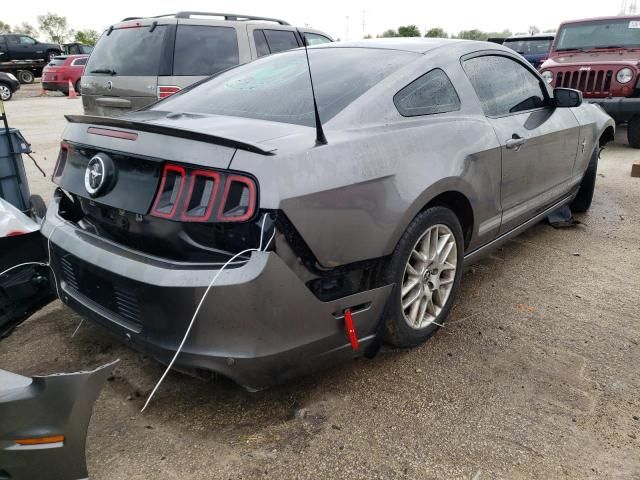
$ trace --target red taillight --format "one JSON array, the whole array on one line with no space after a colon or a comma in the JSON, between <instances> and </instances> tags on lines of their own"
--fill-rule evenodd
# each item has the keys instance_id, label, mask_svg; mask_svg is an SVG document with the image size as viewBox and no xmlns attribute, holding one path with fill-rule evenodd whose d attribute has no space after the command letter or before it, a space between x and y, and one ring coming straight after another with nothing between
<instances>
[{"instance_id":1,"label":"red taillight","mask_svg":"<svg viewBox=\"0 0 640 480\"><path fill-rule=\"evenodd\" d=\"M187 168L172 164L166 164L163 169L160 185L150 214L158 217L186 222L242 222L250 220L255 214L257 209L257 186L254 180L247 176L235 173L231 174L212 170ZM189 189L184 190L187 184Z\"/></svg>"},{"instance_id":2,"label":"red taillight","mask_svg":"<svg viewBox=\"0 0 640 480\"><path fill-rule=\"evenodd\" d=\"M68 155L69 145L66 143L62 142L60 148L59 154L57 160L52 176L52 181L56 182L61 177L65 167Z\"/></svg>"},{"instance_id":3,"label":"red taillight","mask_svg":"<svg viewBox=\"0 0 640 480\"><path fill-rule=\"evenodd\" d=\"M196 170L191 173L190 182L190 186L185 200L181 218L185 221L191 221L202 222L208 220L216 200L220 182L220 175L216 172L205 170Z\"/></svg>"},{"instance_id":4,"label":"red taillight","mask_svg":"<svg viewBox=\"0 0 640 480\"><path fill-rule=\"evenodd\" d=\"M184 187L186 177L185 168L175 165L165 165L162 174L160 185L152 210L152 215L164 218L172 218L176 212Z\"/></svg>"},{"instance_id":5,"label":"red taillight","mask_svg":"<svg viewBox=\"0 0 640 480\"><path fill-rule=\"evenodd\" d=\"M254 215L255 211L255 203L256 189L255 184L252 179L240 175L234 174L228 176L225 183L225 189L217 217L218 221L235 222L239 222L246 221Z\"/></svg>"},{"instance_id":6,"label":"red taillight","mask_svg":"<svg viewBox=\"0 0 640 480\"><path fill-rule=\"evenodd\" d=\"M158 99L163 99L168 97L181 90L181 88L177 86L158 86L157 89L157 95Z\"/></svg>"}]
</instances>

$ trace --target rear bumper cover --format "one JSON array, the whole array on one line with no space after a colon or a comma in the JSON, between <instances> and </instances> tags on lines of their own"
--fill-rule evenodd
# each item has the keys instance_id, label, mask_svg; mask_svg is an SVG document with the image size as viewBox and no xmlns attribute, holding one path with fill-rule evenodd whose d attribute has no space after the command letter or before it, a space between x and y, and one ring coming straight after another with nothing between
<instances>
[{"instance_id":1,"label":"rear bumper cover","mask_svg":"<svg viewBox=\"0 0 640 480\"><path fill-rule=\"evenodd\" d=\"M392 285L388 285L329 302L320 302L275 252L254 252L246 263L224 271L207 297L186 343L175 364L176 369L191 372L201 370L218 372L251 390L257 390L362 354L373 340ZM168 363L177 348L206 287L217 271L217 267L170 263L141 254L84 232L57 216L57 205L51 205L42 232L51 239L53 267L57 277L62 301L85 317L106 327L130 345L153 356L163 363ZM351 307L357 334L362 344L358 351L353 351L345 334L342 312Z\"/></svg>"},{"instance_id":2,"label":"rear bumper cover","mask_svg":"<svg viewBox=\"0 0 640 480\"><path fill-rule=\"evenodd\" d=\"M634 115L640 115L640 98L635 98L615 97L613 98L591 98L586 100L590 103L593 103L599 105L617 122L624 122L629 121Z\"/></svg>"},{"instance_id":3,"label":"rear bumper cover","mask_svg":"<svg viewBox=\"0 0 640 480\"><path fill-rule=\"evenodd\" d=\"M42 87L44 90L51 91L59 91L64 92L68 91L68 82L42 82Z\"/></svg>"}]
</instances>

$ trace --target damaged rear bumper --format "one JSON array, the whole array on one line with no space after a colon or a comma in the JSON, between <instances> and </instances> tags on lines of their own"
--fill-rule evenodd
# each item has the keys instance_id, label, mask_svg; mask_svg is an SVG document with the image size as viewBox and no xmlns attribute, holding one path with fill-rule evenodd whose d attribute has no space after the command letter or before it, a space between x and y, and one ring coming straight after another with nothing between
<instances>
[{"instance_id":1,"label":"damaged rear bumper","mask_svg":"<svg viewBox=\"0 0 640 480\"><path fill-rule=\"evenodd\" d=\"M174 368L196 374L205 371L217 372L252 390L257 390L362 354L373 339L392 285L354 294L335 301L323 302L317 299L275 252L254 252L246 262L226 269L209 293ZM84 316L106 327L134 348L148 353L164 363L168 363L178 347L199 301L219 266L211 265L176 263L142 254L85 232L57 216L57 206L52 205L43 228L44 235L51 238L52 252L51 264L57 276L62 301ZM362 344L357 352L352 349L344 330L343 310L351 307L357 334Z\"/></svg>"}]
</instances>

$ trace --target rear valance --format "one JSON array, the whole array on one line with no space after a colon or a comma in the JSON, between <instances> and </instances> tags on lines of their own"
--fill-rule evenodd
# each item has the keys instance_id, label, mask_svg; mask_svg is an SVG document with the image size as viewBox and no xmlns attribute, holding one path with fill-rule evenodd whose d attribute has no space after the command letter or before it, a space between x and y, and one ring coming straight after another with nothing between
<instances>
[{"instance_id":1,"label":"rear valance","mask_svg":"<svg viewBox=\"0 0 640 480\"><path fill-rule=\"evenodd\" d=\"M243 141L235 139L213 135L195 131L181 129L164 125L152 123L132 121L127 119L81 115L66 115L65 118L71 123L80 123L101 126L121 128L144 132L153 133L209 143L243 150L263 155L274 155L276 148L268 145Z\"/></svg>"}]
</instances>

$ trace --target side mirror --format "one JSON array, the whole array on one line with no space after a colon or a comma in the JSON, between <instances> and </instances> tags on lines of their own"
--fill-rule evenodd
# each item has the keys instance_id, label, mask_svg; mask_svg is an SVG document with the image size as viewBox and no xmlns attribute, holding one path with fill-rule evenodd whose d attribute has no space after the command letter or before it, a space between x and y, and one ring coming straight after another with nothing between
<instances>
[{"instance_id":1,"label":"side mirror","mask_svg":"<svg viewBox=\"0 0 640 480\"><path fill-rule=\"evenodd\" d=\"M554 105L559 108L568 108L577 107L581 105L583 101L583 97L581 91L575 89L565 88L554 88Z\"/></svg>"}]
</instances>

